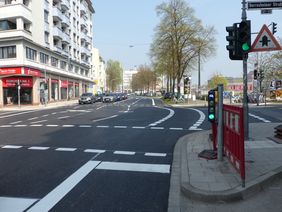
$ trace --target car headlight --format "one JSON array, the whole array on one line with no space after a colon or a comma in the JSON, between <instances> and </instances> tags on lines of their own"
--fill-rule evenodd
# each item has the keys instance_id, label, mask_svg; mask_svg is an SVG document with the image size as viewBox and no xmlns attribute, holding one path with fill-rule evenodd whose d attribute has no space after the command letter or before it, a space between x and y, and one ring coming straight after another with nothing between
<instances>
[{"instance_id":1,"label":"car headlight","mask_svg":"<svg viewBox=\"0 0 282 212\"><path fill-rule=\"evenodd\" d=\"M87 101L90 101L92 99L89 97L87 97Z\"/></svg>"}]
</instances>

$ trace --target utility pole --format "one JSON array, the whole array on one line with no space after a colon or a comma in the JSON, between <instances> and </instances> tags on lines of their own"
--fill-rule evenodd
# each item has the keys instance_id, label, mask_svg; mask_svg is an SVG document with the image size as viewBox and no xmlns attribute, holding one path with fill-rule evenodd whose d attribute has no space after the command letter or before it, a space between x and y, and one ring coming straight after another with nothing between
<instances>
[{"instance_id":1,"label":"utility pole","mask_svg":"<svg viewBox=\"0 0 282 212\"><path fill-rule=\"evenodd\" d=\"M244 130L245 140L248 140L249 136L249 124L248 115L249 111L248 106L248 98L247 94L248 86L247 71L247 67L248 53L244 53L243 56L243 82L244 86L243 91L243 100L244 118ZM246 0L242 0L242 15L241 17L242 21L246 21L247 20L246 7Z\"/></svg>"}]
</instances>

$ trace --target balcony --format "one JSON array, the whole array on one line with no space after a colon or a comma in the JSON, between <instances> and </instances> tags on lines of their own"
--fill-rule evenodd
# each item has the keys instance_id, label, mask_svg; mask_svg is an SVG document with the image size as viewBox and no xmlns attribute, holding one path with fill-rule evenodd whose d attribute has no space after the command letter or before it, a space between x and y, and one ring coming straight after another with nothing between
<instances>
[{"instance_id":1,"label":"balcony","mask_svg":"<svg viewBox=\"0 0 282 212\"><path fill-rule=\"evenodd\" d=\"M68 0L62 0L61 5L62 9L69 10L70 8L70 1Z\"/></svg>"},{"instance_id":2,"label":"balcony","mask_svg":"<svg viewBox=\"0 0 282 212\"><path fill-rule=\"evenodd\" d=\"M49 5L50 5L48 1L46 0L44 2L44 10L49 11Z\"/></svg>"},{"instance_id":3,"label":"balcony","mask_svg":"<svg viewBox=\"0 0 282 212\"><path fill-rule=\"evenodd\" d=\"M62 25L64 25L68 27L71 25L70 20L71 19L64 14L63 13L61 17L62 21Z\"/></svg>"},{"instance_id":4,"label":"balcony","mask_svg":"<svg viewBox=\"0 0 282 212\"><path fill-rule=\"evenodd\" d=\"M30 32L23 30L18 30L14 29L16 30L10 30L0 31L0 40L3 40L8 39L6 40L16 37L22 37L26 38L30 40L32 40L32 36Z\"/></svg>"},{"instance_id":5,"label":"balcony","mask_svg":"<svg viewBox=\"0 0 282 212\"><path fill-rule=\"evenodd\" d=\"M81 32L80 35L82 41L87 41L87 35L83 32Z\"/></svg>"},{"instance_id":6,"label":"balcony","mask_svg":"<svg viewBox=\"0 0 282 212\"><path fill-rule=\"evenodd\" d=\"M62 35L62 42L66 44L69 44L70 42L70 37L67 33L63 32Z\"/></svg>"},{"instance_id":7,"label":"balcony","mask_svg":"<svg viewBox=\"0 0 282 212\"><path fill-rule=\"evenodd\" d=\"M81 14L86 14L87 12L87 10L84 4L82 4L84 3L80 4L80 8Z\"/></svg>"},{"instance_id":8,"label":"balcony","mask_svg":"<svg viewBox=\"0 0 282 212\"><path fill-rule=\"evenodd\" d=\"M55 38L62 39L63 37L63 33L59 28L55 26L54 28L53 26L53 37Z\"/></svg>"},{"instance_id":9,"label":"balcony","mask_svg":"<svg viewBox=\"0 0 282 212\"><path fill-rule=\"evenodd\" d=\"M0 20L3 20L17 17L21 17L30 22L32 22L33 18L32 17L32 13L30 9L24 5L22 4L7 4L9 5L1 6L0 9Z\"/></svg>"},{"instance_id":10,"label":"balcony","mask_svg":"<svg viewBox=\"0 0 282 212\"><path fill-rule=\"evenodd\" d=\"M62 19L63 14L62 13L58 7L53 7L53 19L57 21L61 21Z\"/></svg>"},{"instance_id":11,"label":"balcony","mask_svg":"<svg viewBox=\"0 0 282 212\"><path fill-rule=\"evenodd\" d=\"M55 52L62 54L63 51L61 47L59 46L55 46L53 47Z\"/></svg>"},{"instance_id":12,"label":"balcony","mask_svg":"<svg viewBox=\"0 0 282 212\"><path fill-rule=\"evenodd\" d=\"M90 50L83 46L81 48L80 46L80 51L82 55L88 55L89 57L90 53Z\"/></svg>"},{"instance_id":13,"label":"balcony","mask_svg":"<svg viewBox=\"0 0 282 212\"><path fill-rule=\"evenodd\" d=\"M49 32L49 23L45 22L44 25L44 30L45 32Z\"/></svg>"}]
</instances>

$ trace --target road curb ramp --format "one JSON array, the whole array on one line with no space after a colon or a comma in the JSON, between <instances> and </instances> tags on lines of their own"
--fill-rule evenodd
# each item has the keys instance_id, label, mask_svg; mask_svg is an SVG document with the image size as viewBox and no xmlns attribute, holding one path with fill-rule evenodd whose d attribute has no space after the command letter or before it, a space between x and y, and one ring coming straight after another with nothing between
<instances>
[{"instance_id":1,"label":"road curb ramp","mask_svg":"<svg viewBox=\"0 0 282 212\"><path fill-rule=\"evenodd\" d=\"M190 184L189 173L190 169L188 165L187 161L189 157L187 157L187 146L188 142L196 142L195 137L196 134L207 133L207 143L208 141L208 136L207 132L203 131L194 133L184 136L179 140L180 158L180 189L182 194L187 198L205 202L221 202L219 201L229 202L247 199L248 198L263 190L265 188L271 185L274 181L282 179L282 166L273 170L254 179L246 181L246 185L244 188L239 184L231 189L218 191L213 191L200 189L195 187Z\"/></svg>"}]
</instances>

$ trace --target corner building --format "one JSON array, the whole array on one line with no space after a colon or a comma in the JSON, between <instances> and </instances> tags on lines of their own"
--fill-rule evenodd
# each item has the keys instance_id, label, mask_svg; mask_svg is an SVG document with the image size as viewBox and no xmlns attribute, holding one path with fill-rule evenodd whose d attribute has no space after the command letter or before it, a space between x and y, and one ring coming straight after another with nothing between
<instances>
[{"instance_id":1,"label":"corner building","mask_svg":"<svg viewBox=\"0 0 282 212\"><path fill-rule=\"evenodd\" d=\"M0 0L0 108L18 103L18 88L20 91L20 98L21 104L31 104L35 105L40 104L40 100L45 99L49 102L58 101L64 101L77 98L84 92L92 90L93 84L93 77L90 70L91 64L92 34L93 34L92 23L92 15L95 13L91 0ZM15 85L19 83L19 88Z\"/></svg>"}]
</instances>

